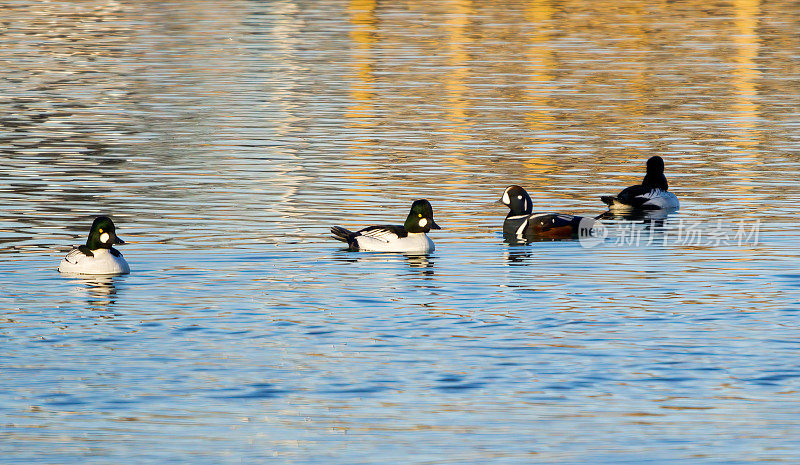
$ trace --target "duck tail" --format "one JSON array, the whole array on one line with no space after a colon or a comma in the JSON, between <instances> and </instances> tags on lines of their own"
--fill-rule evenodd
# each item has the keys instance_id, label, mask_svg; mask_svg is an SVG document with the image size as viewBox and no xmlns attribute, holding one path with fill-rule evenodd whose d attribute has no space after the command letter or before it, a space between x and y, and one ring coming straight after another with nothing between
<instances>
[{"instance_id":1,"label":"duck tail","mask_svg":"<svg viewBox=\"0 0 800 465\"><path fill-rule=\"evenodd\" d=\"M339 226L334 226L330 229L334 239L344 242L349 243L353 235L353 233L347 229Z\"/></svg>"}]
</instances>

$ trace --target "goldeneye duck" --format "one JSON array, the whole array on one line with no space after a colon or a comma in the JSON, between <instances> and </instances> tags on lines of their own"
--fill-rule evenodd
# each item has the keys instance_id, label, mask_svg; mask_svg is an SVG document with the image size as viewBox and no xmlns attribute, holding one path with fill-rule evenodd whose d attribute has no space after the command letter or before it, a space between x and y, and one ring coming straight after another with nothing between
<instances>
[{"instance_id":1,"label":"goldeneye duck","mask_svg":"<svg viewBox=\"0 0 800 465\"><path fill-rule=\"evenodd\" d=\"M668 191L668 184L664 172L664 160L659 156L653 156L647 160L647 169L646 174L641 184L628 187L615 196L601 196L601 200L608 205L610 210L630 210L634 209L641 210L672 210L680 208L677 197L672 193Z\"/></svg>"},{"instance_id":2,"label":"goldeneye duck","mask_svg":"<svg viewBox=\"0 0 800 465\"><path fill-rule=\"evenodd\" d=\"M517 185L513 185L506 188L500 200L502 204L508 206L510 210L503 224L503 232L507 237L520 238L557 239L577 238L581 232L581 228L587 228L582 234L589 234L591 229L594 225L595 219L560 213L534 213L532 201L525 189Z\"/></svg>"},{"instance_id":3,"label":"goldeneye duck","mask_svg":"<svg viewBox=\"0 0 800 465\"><path fill-rule=\"evenodd\" d=\"M347 243L351 251L397 252L406 253L428 253L434 251L435 247L433 242L426 234L432 229L441 229L434 221L432 205L425 198L413 202L408 217L403 225L386 225L370 226L356 232L352 232L340 226L332 226L331 231L336 239Z\"/></svg>"},{"instance_id":4,"label":"goldeneye duck","mask_svg":"<svg viewBox=\"0 0 800 465\"><path fill-rule=\"evenodd\" d=\"M130 269L128 264L119 251L115 249L113 245L126 243L116 235L115 227L111 219L105 216L98 216L93 223L86 244L72 249L60 263L58 271L64 273L101 275L129 273Z\"/></svg>"}]
</instances>

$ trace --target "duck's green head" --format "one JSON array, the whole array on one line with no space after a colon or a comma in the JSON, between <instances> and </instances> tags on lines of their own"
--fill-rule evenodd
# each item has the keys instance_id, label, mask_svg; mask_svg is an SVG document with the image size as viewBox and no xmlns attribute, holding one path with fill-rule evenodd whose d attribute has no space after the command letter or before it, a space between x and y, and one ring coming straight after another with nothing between
<instances>
[{"instance_id":1,"label":"duck's green head","mask_svg":"<svg viewBox=\"0 0 800 465\"><path fill-rule=\"evenodd\" d=\"M428 201L424 199L413 201L410 212L404 224L405 229L410 233L426 233L433 229L442 229L434 222L433 215L433 211L432 207Z\"/></svg>"},{"instance_id":2,"label":"duck's green head","mask_svg":"<svg viewBox=\"0 0 800 465\"><path fill-rule=\"evenodd\" d=\"M123 240L116 236L115 227L111 219L105 216L99 216L93 222L86 245L91 250L95 250L103 248L110 249L116 244L125 244Z\"/></svg>"}]
</instances>

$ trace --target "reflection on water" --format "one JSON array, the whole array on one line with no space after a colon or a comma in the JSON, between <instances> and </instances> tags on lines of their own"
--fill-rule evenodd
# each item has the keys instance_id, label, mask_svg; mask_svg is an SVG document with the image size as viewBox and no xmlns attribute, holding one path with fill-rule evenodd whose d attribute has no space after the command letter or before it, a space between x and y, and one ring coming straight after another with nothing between
<instances>
[{"instance_id":1,"label":"reflection on water","mask_svg":"<svg viewBox=\"0 0 800 465\"><path fill-rule=\"evenodd\" d=\"M506 242L510 245L504 251L505 258L508 262L508 264L513 266L530 264L535 252L535 249L531 247L526 247L527 243L515 237L505 237Z\"/></svg>"},{"instance_id":2,"label":"reflection on water","mask_svg":"<svg viewBox=\"0 0 800 465\"><path fill-rule=\"evenodd\" d=\"M799 9L790 1L735 0L730 2L478 1L189 2L71 1L7 2L2 8L0 103L0 317L1 425L10 460L22 463L257 463L269 458L298 463L368 463L395 456L402 463L597 463L690 461L694 463L798 462L798 455L797 276L798 211L797 64ZM415 198L428 198L447 229L432 236L437 252L426 256L342 252L326 232L330 224L395 224ZM501 234L505 211L492 202L510 184L525 185L537 210L601 217L609 234L600 241L510 241ZM61 277L55 270L65 250L85 238L85 218L109 213L131 242L124 251L133 274L115 278ZM641 181L641 161L656 153L664 157L682 209L665 217L606 215L599 197Z\"/></svg>"},{"instance_id":3,"label":"reflection on water","mask_svg":"<svg viewBox=\"0 0 800 465\"><path fill-rule=\"evenodd\" d=\"M69 279L75 286L72 293L84 297L86 300L89 310L96 311L107 311L112 309L117 299L117 287L114 280L124 279L120 276L106 275L97 275L93 276L68 273L61 273L62 276Z\"/></svg>"},{"instance_id":4,"label":"reflection on water","mask_svg":"<svg viewBox=\"0 0 800 465\"><path fill-rule=\"evenodd\" d=\"M411 268L418 271L422 274L426 276L434 276L434 262L433 258L429 255L407 255L406 258L408 263Z\"/></svg>"},{"instance_id":5,"label":"reflection on water","mask_svg":"<svg viewBox=\"0 0 800 465\"><path fill-rule=\"evenodd\" d=\"M350 252L345 249L340 251L334 256L336 260L349 263L358 264L362 264L371 262L376 263L383 263L388 261L395 262L405 261L410 269L417 271L421 274L430 276L434 274L434 259L432 255L422 254L408 254L380 252Z\"/></svg>"}]
</instances>

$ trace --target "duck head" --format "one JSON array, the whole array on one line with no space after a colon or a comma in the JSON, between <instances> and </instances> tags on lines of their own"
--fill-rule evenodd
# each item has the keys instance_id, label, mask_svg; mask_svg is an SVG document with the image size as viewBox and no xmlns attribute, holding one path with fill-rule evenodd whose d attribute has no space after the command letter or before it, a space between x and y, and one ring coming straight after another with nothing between
<instances>
[{"instance_id":1,"label":"duck head","mask_svg":"<svg viewBox=\"0 0 800 465\"><path fill-rule=\"evenodd\" d=\"M647 170L642 185L647 188L656 188L664 190L668 190L668 184L664 172L665 167L663 159L659 156L653 156L648 159L646 165Z\"/></svg>"},{"instance_id":2,"label":"duck head","mask_svg":"<svg viewBox=\"0 0 800 465\"><path fill-rule=\"evenodd\" d=\"M433 229L441 229L435 222L433 218L433 212L431 204L425 199L421 199L413 202L410 212L404 224L405 229L410 233L426 233Z\"/></svg>"},{"instance_id":3,"label":"duck head","mask_svg":"<svg viewBox=\"0 0 800 465\"><path fill-rule=\"evenodd\" d=\"M647 172L648 174L652 173L655 174L663 173L665 168L664 161L660 156L653 156L648 159L646 163Z\"/></svg>"},{"instance_id":4,"label":"duck head","mask_svg":"<svg viewBox=\"0 0 800 465\"><path fill-rule=\"evenodd\" d=\"M532 201L525 189L517 185L512 185L506 188L500 200L501 203L509 207L510 211L508 217L523 215L528 215L532 213Z\"/></svg>"},{"instance_id":5,"label":"duck head","mask_svg":"<svg viewBox=\"0 0 800 465\"><path fill-rule=\"evenodd\" d=\"M90 250L95 250L103 248L110 249L117 244L125 244L123 240L116 236L114 223L108 216L98 216L93 222L86 245Z\"/></svg>"}]
</instances>

